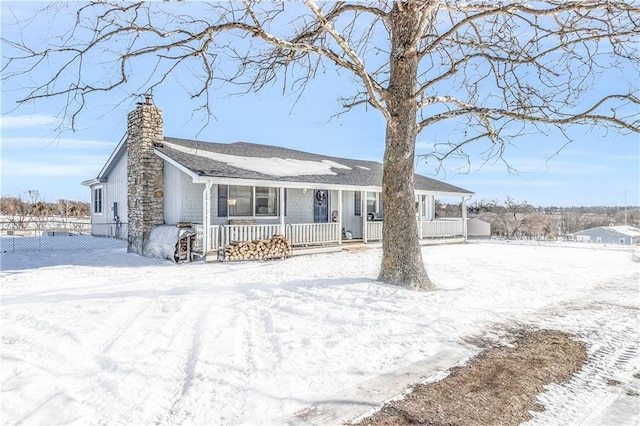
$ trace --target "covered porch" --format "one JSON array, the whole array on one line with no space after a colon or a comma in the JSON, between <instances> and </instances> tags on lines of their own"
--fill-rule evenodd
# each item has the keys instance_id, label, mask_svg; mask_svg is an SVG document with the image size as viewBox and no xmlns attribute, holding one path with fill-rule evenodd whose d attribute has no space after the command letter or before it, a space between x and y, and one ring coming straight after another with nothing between
<instances>
[{"instance_id":1,"label":"covered porch","mask_svg":"<svg viewBox=\"0 0 640 426\"><path fill-rule=\"evenodd\" d=\"M198 245L211 260L216 258L227 244L242 241L266 240L275 235L283 235L290 243L294 252L320 248L331 248L338 249L343 245L355 243L377 243L381 241L384 222L384 209L381 202L380 188L342 187L327 189L327 185L296 184L284 186L268 186L274 182L240 182L215 182L211 180L206 183L202 194L203 214L202 224L194 226L198 234ZM426 191L416 191L416 219L420 241L424 243L455 239L462 241L466 240L466 203L469 195L439 194ZM461 217L437 218L436 197L441 195L449 197L454 196L460 200Z\"/></svg>"}]
</instances>

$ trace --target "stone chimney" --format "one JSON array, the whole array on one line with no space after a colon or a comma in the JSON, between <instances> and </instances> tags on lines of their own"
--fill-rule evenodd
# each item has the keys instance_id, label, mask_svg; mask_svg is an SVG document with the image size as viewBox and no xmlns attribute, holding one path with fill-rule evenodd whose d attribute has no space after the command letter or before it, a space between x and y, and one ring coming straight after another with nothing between
<instances>
[{"instance_id":1,"label":"stone chimney","mask_svg":"<svg viewBox=\"0 0 640 426\"><path fill-rule=\"evenodd\" d=\"M128 187L128 251L144 255L146 246L152 226L164 223L163 206L163 160L154 154L154 145L163 143L163 122L161 109L155 106L151 95L145 95L145 102L139 104L137 108L128 114L127 133L127 148L128 158L127 165Z\"/></svg>"}]
</instances>

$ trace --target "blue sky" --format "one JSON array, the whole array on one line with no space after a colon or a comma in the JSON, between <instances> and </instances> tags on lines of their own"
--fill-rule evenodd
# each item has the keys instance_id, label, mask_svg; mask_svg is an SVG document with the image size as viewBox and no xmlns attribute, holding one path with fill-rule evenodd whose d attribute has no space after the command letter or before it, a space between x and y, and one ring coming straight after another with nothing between
<instances>
[{"instance_id":1,"label":"blue sky","mask_svg":"<svg viewBox=\"0 0 640 426\"><path fill-rule=\"evenodd\" d=\"M240 96L229 96L230 89L222 88L213 92L213 117L205 128L203 117L192 112L196 105L183 91L184 82L174 78L154 93L154 101L164 112L165 135L219 142L243 141L276 145L334 156L381 161L384 149L384 121L377 111L360 109L332 118L341 109L337 99L351 85L350 80L326 74L312 83L302 97L284 96L279 86ZM622 136L596 128L575 128L570 131L574 141L554 156L554 152L566 142L557 135L533 134L515 141L505 154L508 161L519 173L513 175L501 161L482 165L477 157L480 147L471 150L472 161L470 169L455 159L445 162L439 172L436 166L417 159L417 172L474 191L478 200L503 200L507 195L537 205L623 205L626 197L628 204L640 205L640 136L634 135ZM60 199L89 200L89 190L81 185L82 181L95 177L113 149L125 133L127 112L135 107L135 100L122 101L126 94L118 92L90 98L90 107L80 115L76 132L59 132L56 127L64 118L59 115L65 99L50 99L16 108L16 101L34 76L25 76L2 85L2 117L0 121L1 155L1 195L22 196L26 190L38 190L46 202ZM428 152L435 142L446 139L447 127L441 127L437 131L428 129L418 136L416 154ZM16 13L29 13L16 3L2 2L3 35L11 35L15 28L4 25L9 7Z\"/></svg>"}]
</instances>

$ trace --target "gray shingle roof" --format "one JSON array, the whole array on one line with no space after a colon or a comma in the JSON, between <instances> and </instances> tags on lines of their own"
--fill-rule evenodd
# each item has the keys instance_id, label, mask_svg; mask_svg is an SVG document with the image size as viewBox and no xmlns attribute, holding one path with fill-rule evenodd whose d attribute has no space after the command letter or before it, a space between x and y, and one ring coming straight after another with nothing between
<instances>
[{"instance_id":1,"label":"gray shingle roof","mask_svg":"<svg viewBox=\"0 0 640 426\"><path fill-rule=\"evenodd\" d=\"M365 186L375 186L380 187L382 183L382 164L378 162L332 157L279 147L241 142L227 144L207 142L165 137L166 145L156 147L156 150L199 176L208 177L217 177L274 181L298 182L334 185ZM336 167L331 169L334 174L285 176L275 176L241 168L200 155L189 154L176 149L172 149L168 144L174 144L183 147L200 151L244 157L252 157L269 159L274 158L291 159L309 161L329 161L339 163L350 169ZM472 192L440 181L416 174L415 179L415 189L445 193L472 194Z\"/></svg>"}]
</instances>

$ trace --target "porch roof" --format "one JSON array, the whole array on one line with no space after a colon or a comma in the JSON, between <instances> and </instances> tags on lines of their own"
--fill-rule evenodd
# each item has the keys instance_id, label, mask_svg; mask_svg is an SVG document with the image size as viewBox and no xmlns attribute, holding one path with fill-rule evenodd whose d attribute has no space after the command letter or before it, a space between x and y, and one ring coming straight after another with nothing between
<instances>
[{"instance_id":1,"label":"porch roof","mask_svg":"<svg viewBox=\"0 0 640 426\"><path fill-rule=\"evenodd\" d=\"M290 182L317 184L365 187L382 187L382 164L378 162L332 157L279 147L241 142L227 144L207 142L165 137L163 144L155 147L156 151L200 177L216 177L230 179ZM415 174L415 190L459 194L474 194L472 192L441 181Z\"/></svg>"}]
</instances>

